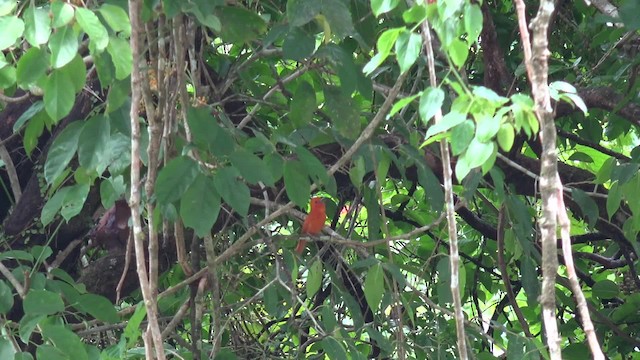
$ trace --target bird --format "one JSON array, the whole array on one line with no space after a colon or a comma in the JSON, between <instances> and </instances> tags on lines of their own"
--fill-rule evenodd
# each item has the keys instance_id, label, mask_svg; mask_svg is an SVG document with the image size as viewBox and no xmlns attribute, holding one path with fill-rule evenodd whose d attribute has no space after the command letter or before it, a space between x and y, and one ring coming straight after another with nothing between
<instances>
[{"instance_id":1,"label":"bird","mask_svg":"<svg viewBox=\"0 0 640 360\"><path fill-rule=\"evenodd\" d=\"M301 233L303 235L318 235L321 231L324 226L326 219L326 209L324 203L320 197L313 197L310 202L310 210L308 215L304 221L302 226ZM297 245L295 250L298 254L302 254L306 244L306 240L300 239Z\"/></svg>"}]
</instances>

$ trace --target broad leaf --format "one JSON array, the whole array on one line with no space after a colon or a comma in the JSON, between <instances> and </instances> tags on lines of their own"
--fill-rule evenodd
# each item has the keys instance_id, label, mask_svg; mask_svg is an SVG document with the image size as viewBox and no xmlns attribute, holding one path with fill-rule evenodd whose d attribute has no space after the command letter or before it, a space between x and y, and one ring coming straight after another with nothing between
<instances>
[{"instance_id":1,"label":"broad leaf","mask_svg":"<svg viewBox=\"0 0 640 360\"><path fill-rule=\"evenodd\" d=\"M248 213L250 202L250 192L247 186L240 178L239 172L234 167L224 167L217 171L214 176L214 183L217 190L226 203L230 205L240 216L245 217Z\"/></svg>"},{"instance_id":2,"label":"broad leaf","mask_svg":"<svg viewBox=\"0 0 640 360\"><path fill-rule=\"evenodd\" d=\"M199 237L203 237L210 232L218 217L221 208L220 197L211 178L199 173L184 194L180 203L180 215L185 225L193 229Z\"/></svg>"},{"instance_id":3,"label":"broad leaf","mask_svg":"<svg viewBox=\"0 0 640 360\"><path fill-rule=\"evenodd\" d=\"M155 195L159 205L166 205L180 199L197 176L198 172L198 166L191 158L184 156L180 156L173 159L159 171L156 183Z\"/></svg>"}]
</instances>

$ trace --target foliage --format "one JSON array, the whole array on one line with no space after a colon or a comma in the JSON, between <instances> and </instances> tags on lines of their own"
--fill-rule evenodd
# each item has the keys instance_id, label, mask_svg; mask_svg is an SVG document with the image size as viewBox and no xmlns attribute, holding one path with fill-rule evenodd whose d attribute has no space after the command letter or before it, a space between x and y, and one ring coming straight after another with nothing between
<instances>
[{"instance_id":1,"label":"foliage","mask_svg":"<svg viewBox=\"0 0 640 360\"><path fill-rule=\"evenodd\" d=\"M0 70L2 195L0 325L7 336L0 340L0 359L88 359L143 358L151 340L145 336L157 315L166 356L191 359L280 358L457 358L441 155L435 143L445 140L451 148L461 265L458 291L462 297L469 351L480 359L548 357L539 302L541 271L538 219L541 205L537 190L541 154L539 125L524 68L514 1L489 1L297 0L266 2L180 1L141 1L143 28L134 27L126 1L0 1ZM638 147L638 19L629 15L640 10L634 1L621 2L619 16L579 2L559 2L549 41L551 89L559 137L557 153L571 225L571 239L577 270L602 349L609 358L632 359L640 343L638 257L640 162ZM585 336L563 265L555 289L563 353L569 358L589 356ZM300 257L294 251L303 211L311 195L325 197L331 231L313 242ZM142 230L118 214L94 224L97 215L134 191L142 193ZM115 241L118 226L144 234L147 261L137 262L124 243ZM425 23L433 30L437 87L428 85ZM147 266L154 307L142 301L135 270ZM141 102L132 101L131 79L141 75ZM131 151L135 125L141 126L139 154ZM140 33L144 51L138 57L129 40ZM133 169L143 171L142 183L130 183ZM141 108L131 120L130 108Z\"/></svg>"}]
</instances>

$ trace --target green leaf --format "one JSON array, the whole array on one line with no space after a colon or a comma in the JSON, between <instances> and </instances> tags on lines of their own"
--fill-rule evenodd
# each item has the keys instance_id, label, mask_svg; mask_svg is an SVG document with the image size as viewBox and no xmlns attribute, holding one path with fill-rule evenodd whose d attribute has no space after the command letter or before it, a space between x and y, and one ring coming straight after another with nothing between
<instances>
[{"instance_id":1,"label":"green leaf","mask_svg":"<svg viewBox=\"0 0 640 360\"><path fill-rule=\"evenodd\" d=\"M57 123L61 119L68 115L73 107L75 100L75 85L66 72L58 70L54 70L49 76L46 81L43 88L44 92L43 100L45 105L45 109L53 121Z\"/></svg>"},{"instance_id":2,"label":"green leaf","mask_svg":"<svg viewBox=\"0 0 640 360\"><path fill-rule=\"evenodd\" d=\"M29 157L32 152L38 144L38 139L42 134L44 130L46 114L38 113L27 125L23 137L23 141L25 152Z\"/></svg>"},{"instance_id":3,"label":"green leaf","mask_svg":"<svg viewBox=\"0 0 640 360\"><path fill-rule=\"evenodd\" d=\"M421 93L419 93L414 95L403 98L399 100L395 103L390 111L388 117L392 117L398 112L405 107L415 100L417 97L421 96Z\"/></svg>"},{"instance_id":4,"label":"green leaf","mask_svg":"<svg viewBox=\"0 0 640 360\"><path fill-rule=\"evenodd\" d=\"M51 5L51 12L53 16L52 21L52 25L55 29L66 25L73 19L74 15L74 8L68 3L58 0L54 0Z\"/></svg>"},{"instance_id":5,"label":"green leaf","mask_svg":"<svg viewBox=\"0 0 640 360\"><path fill-rule=\"evenodd\" d=\"M27 294L23 302L23 306L25 314L34 315L49 315L64 311L64 304L62 300L61 295L47 290L30 290Z\"/></svg>"},{"instance_id":6,"label":"green leaf","mask_svg":"<svg viewBox=\"0 0 640 360\"><path fill-rule=\"evenodd\" d=\"M122 32L124 36L128 38L131 33L131 27L129 17L126 11L122 7L106 3L102 5L98 10L108 25L113 31L118 32Z\"/></svg>"},{"instance_id":7,"label":"green leaf","mask_svg":"<svg viewBox=\"0 0 640 360\"><path fill-rule=\"evenodd\" d=\"M467 43L457 38L453 38L448 48L448 52L454 65L459 68L463 66L467 59L468 58L469 50Z\"/></svg>"},{"instance_id":8,"label":"green leaf","mask_svg":"<svg viewBox=\"0 0 640 360\"><path fill-rule=\"evenodd\" d=\"M34 47L36 47L47 42L51 33L51 20L49 16L49 12L43 8L36 8L33 4L27 8L24 13L25 28L24 35L26 40Z\"/></svg>"},{"instance_id":9,"label":"green leaf","mask_svg":"<svg viewBox=\"0 0 640 360\"><path fill-rule=\"evenodd\" d=\"M308 82L304 81L298 87L291 101L289 117L296 128L298 128L308 124L313 120L313 116L317 108L316 101L316 94L314 89Z\"/></svg>"},{"instance_id":10,"label":"green leaf","mask_svg":"<svg viewBox=\"0 0 640 360\"><path fill-rule=\"evenodd\" d=\"M364 291L367 302L371 308L374 312L378 310L381 301L384 294L384 286L385 282L384 277L384 272L381 264L377 263L368 270L365 280L364 285Z\"/></svg>"},{"instance_id":11,"label":"green leaf","mask_svg":"<svg viewBox=\"0 0 640 360\"><path fill-rule=\"evenodd\" d=\"M533 259L525 256L521 258L521 273L522 285L526 293L527 297L527 302L529 306L534 308L539 305L538 298L540 294L540 282L538 281L538 277L536 269L536 265Z\"/></svg>"},{"instance_id":12,"label":"green leaf","mask_svg":"<svg viewBox=\"0 0 640 360\"><path fill-rule=\"evenodd\" d=\"M322 348L327 355L329 359L334 360L339 360L348 359L347 353L342 343L337 340L332 336L328 336L321 340L320 344L321 344Z\"/></svg>"},{"instance_id":13,"label":"green leaf","mask_svg":"<svg viewBox=\"0 0 640 360\"><path fill-rule=\"evenodd\" d=\"M475 125L473 121L467 119L453 128L451 132L451 146L452 154L455 156L462 154L467 148L470 143L474 137L475 131Z\"/></svg>"},{"instance_id":14,"label":"green leaf","mask_svg":"<svg viewBox=\"0 0 640 360\"><path fill-rule=\"evenodd\" d=\"M308 298L312 298L319 290L322 284L323 270L321 261L317 260L316 259L309 269L307 277L306 286L306 292Z\"/></svg>"},{"instance_id":15,"label":"green leaf","mask_svg":"<svg viewBox=\"0 0 640 360\"><path fill-rule=\"evenodd\" d=\"M22 36L24 29L24 23L21 19L16 16L2 16L0 19L0 34L3 34L0 37L0 50L4 50L9 47L15 44L18 38Z\"/></svg>"},{"instance_id":16,"label":"green leaf","mask_svg":"<svg viewBox=\"0 0 640 360\"><path fill-rule=\"evenodd\" d=\"M296 147L294 150L309 175L316 183L324 185L327 191L333 195L336 191L333 179L327 174L327 170L322 162L317 157L304 147Z\"/></svg>"},{"instance_id":17,"label":"green leaf","mask_svg":"<svg viewBox=\"0 0 640 360\"><path fill-rule=\"evenodd\" d=\"M57 69L69 63L76 55L78 51L78 40L77 35L72 26L65 26L58 29L51 37L49 41L48 46L51 52L51 65Z\"/></svg>"},{"instance_id":18,"label":"green leaf","mask_svg":"<svg viewBox=\"0 0 640 360\"><path fill-rule=\"evenodd\" d=\"M623 193L622 189L617 181L615 181L609 190L606 202L606 206L607 210L608 218L610 220L619 208L621 203Z\"/></svg>"},{"instance_id":19,"label":"green leaf","mask_svg":"<svg viewBox=\"0 0 640 360\"><path fill-rule=\"evenodd\" d=\"M577 188L571 188L571 197L575 200L583 214L588 221L588 225L591 227L595 226L596 223L599 217L599 212L598 207L595 201L588 195L583 191Z\"/></svg>"},{"instance_id":20,"label":"green leaf","mask_svg":"<svg viewBox=\"0 0 640 360\"><path fill-rule=\"evenodd\" d=\"M436 286L436 291L438 298L438 304L442 306L449 306L452 301L451 286L451 273L449 257L445 256L439 260L436 266L438 276Z\"/></svg>"},{"instance_id":21,"label":"green leaf","mask_svg":"<svg viewBox=\"0 0 640 360\"><path fill-rule=\"evenodd\" d=\"M245 9L240 7L225 6L218 9L217 15L220 20L221 25L220 30L220 36L224 41L232 43L248 43L255 40L266 31L267 25L260 15L254 11Z\"/></svg>"},{"instance_id":22,"label":"green leaf","mask_svg":"<svg viewBox=\"0 0 640 360\"><path fill-rule=\"evenodd\" d=\"M303 30L299 28L291 28L285 37L282 49L283 53L283 58L300 61L311 56L315 49L315 39Z\"/></svg>"},{"instance_id":23,"label":"green leaf","mask_svg":"<svg viewBox=\"0 0 640 360\"><path fill-rule=\"evenodd\" d=\"M424 124L427 125L429 121L441 108L443 104L445 96L444 91L439 88L428 87L422 94L420 98L420 102L419 109L420 116Z\"/></svg>"},{"instance_id":24,"label":"green leaf","mask_svg":"<svg viewBox=\"0 0 640 360\"><path fill-rule=\"evenodd\" d=\"M0 0L0 16L5 16L13 12L13 11L19 3L17 1L11 0Z\"/></svg>"},{"instance_id":25,"label":"green leaf","mask_svg":"<svg viewBox=\"0 0 640 360\"><path fill-rule=\"evenodd\" d=\"M56 324L51 324L46 323L41 324L42 334L44 338L49 340L54 344L56 349L67 355L69 358L73 358L75 360L88 360L88 356L84 345L80 337L70 330L63 326ZM42 358L39 355L38 358Z\"/></svg>"},{"instance_id":26,"label":"green leaf","mask_svg":"<svg viewBox=\"0 0 640 360\"><path fill-rule=\"evenodd\" d=\"M360 133L361 124L360 123L360 108L355 99L348 95L343 94L338 87L327 87L324 92L326 101L326 104L324 108L327 112L338 132L343 136L350 139L355 139Z\"/></svg>"},{"instance_id":27,"label":"green leaf","mask_svg":"<svg viewBox=\"0 0 640 360\"><path fill-rule=\"evenodd\" d=\"M57 70L66 74L69 79L73 82L74 86L74 90L76 94L80 92L84 87L86 83L86 76L87 72L86 67L81 56L78 54L67 65Z\"/></svg>"},{"instance_id":28,"label":"green leaf","mask_svg":"<svg viewBox=\"0 0 640 360\"><path fill-rule=\"evenodd\" d=\"M487 142L491 141L498 132L500 128L500 119L492 116L484 112L477 112L473 114L476 121L476 135L477 139L481 142Z\"/></svg>"},{"instance_id":29,"label":"green leaf","mask_svg":"<svg viewBox=\"0 0 640 360\"><path fill-rule=\"evenodd\" d=\"M618 296L620 292L619 286L614 282L610 280L607 279L596 282L593 286L592 289L594 296L600 299L609 299L614 298Z\"/></svg>"},{"instance_id":30,"label":"green leaf","mask_svg":"<svg viewBox=\"0 0 640 360\"><path fill-rule=\"evenodd\" d=\"M371 0L371 7L375 16L377 17L382 14L390 11L394 9L398 6L399 2L399 0Z\"/></svg>"},{"instance_id":31,"label":"green leaf","mask_svg":"<svg viewBox=\"0 0 640 360\"><path fill-rule=\"evenodd\" d=\"M132 63L133 61L131 49L128 41L119 37L110 36L107 51L110 55L115 69L115 79L122 80L129 76L132 68Z\"/></svg>"},{"instance_id":32,"label":"green leaf","mask_svg":"<svg viewBox=\"0 0 640 360\"><path fill-rule=\"evenodd\" d=\"M198 166L191 158L184 156L180 156L173 159L159 171L156 183L155 194L159 205L167 205L181 198L199 173Z\"/></svg>"},{"instance_id":33,"label":"green leaf","mask_svg":"<svg viewBox=\"0 0 640 360\"><path fill-rule=\"evenodd\" d=\"M200 173L197 176L182 197L180 204L180 215L185 225L193 229L198 237L203 237L210 232L218 217L221 206L220 196L217 191L212 179Z\"/></svg>"},{"instance_id":34,"label":"green leaf","mask_svg":"<svg viewBox=\"0 0 640 360\"><path fill-rule=\"evenodd\" d=\"M12 66L8 66L1 69L0 70L0 89L4 89L8 88L12 86L16 83L16 68Z\"/></svg>"},{"instance_id":35,"label":"green leaf","mask_svg":"<svg viewBox=\"0 0 640 360\"><path fill-rule=\"evenodd\" d=\"M303 164L297 160L289 160L284 163L283 173L286 192L288 197L301 208L305 208L310 196L310 184L309 177Z\"/></svg>"},{"instance_id":36,"label":"green leaf","mask_svg":"<svg viewBox=\"0 0 640 360\"><path fill-rule=\"evenodd\" d=\"M114 323L119 322L120 318L113 304L106 298L102 296L94 294L82 294L77 298L77 302L74 306L79 310L87 313L98 320L109 323Z\"/></svg>"},{"instance_id":37,"label":"green leaf","mask_svg":"<svg viewBox=\"0 0 640 360\"><path fill-rule=\"evenodd\" d=\"M339 0L289 0L287 3L287 17L291 25L295 27L300 27L314 20L322 19L327 23L331 33L341 40L348 35L352 35L355 31L351 17L351 12L345 1ZM328 35L325 28L325 37L328 37Z\"/></svg>"},{"instance_id":38,"label":"green leaf","mask_svg":"<svg viewBox=\"0 0 640 360\"><path fill-rule=\"evenodd\" d=\"M230 159L233 166L239 171L241 176L250 184L257 184L261 181L268 186L273 186L274 182L270 169L266 165L260 158L251 152L241 147L239 147L235 152L230 155Z\"/></svg>"},{"instance_id":39,"label":"green leaf","mask_svg":"<svg viewBox=\"0 0 640 360\"><path fill-rule=\"evenodd\" d=\"M213 155L222 156L230 154L233 152L235 144L232 138L227 131L218 125L216 118L211 115L211 110L204 107L196 108L190 107L187 112L187 117L189 126L193 135L193 139L194 143L204 149L208 149Z\"/></svg>"},{"instance_id":40,"label":"green leaf","mask_svg":"<svg viewBox=\"0 0 640 360\"><path fill-rule=\"evenodd\" d=\"M466 120L466 114L463 114L456 111L452 111L444 116L439 122L429 127L425 136L425 140L436 134L447 131L452 128L460 124Z\"/></svg>"},{"instance_id":41,"label":"green leaf","mask_svg":"<svg viewBox=\"0 0 640 360\"><path fill-rule=\"evenodd\" d=\"M480 142L476 137L471 141L467 150L463 155L469 166L472 168L478 167L482 165L490 158L493 153L495 148L495 144L491 142L487 143Z\"/></svg>"},{"instance_id":42,"label":"green leaf","mask_svg":"<svg viewBox=\"0 0 640 360\"><path fill-rule=\"evenodd\" d=\"M13 360L34 360L33 355L32 357L31 353L25 352L15 353Z\"/></svg>"},{"instance_id":43,"label":"green leaf","mask_svg":"<svg viewBox=\"0 0 640 360\"><path fill-rule=\"evenodd\" d=\"M13 292L12 288L7 285L3 280L0 280L0 314L7 314L12 308L14 303Z\"/></svg>"},{"instance_id":44,"label":"green leaf","mask_svg":"<svg viewBox=\"0 0 640 360\"><path fill-rule=\"evenodd\" d=\"M109 119L103 115L95 115L86 121L78 141L78 158L80 166L88 170L94 171L98 174L102 174L108 165L110 158L110 151L109 147L111 130Z\"/></svg>"},{"instance_id":45,"label":"green leaf","mask_svg":"<svg viewBox=\"0 0 640 360\"><path fill-rule=\"evenodd\" d=\"M236 169L232 167L224 167L217 171L214 177L214 183L217 190L226 203L230 205L241 217L246 217L248 213L250 202L250 191L246 184L239 179L240 175Z\"/></svg>"},{"instance_id":46,"label":"green leaf","mask_svg":"<svg viewBox=\"0 0 640 360\"><path fill-rule=\"evenodd\" d=\"M396 57L400 67L401 73L408 71L418 58L422 47L422 40L420 35L413 32L406 31L400 34L395 44Z\"/></svg>"},{"instance_id":47,"label":"green leaf","mask_svg":"<svg viewBox=\"0 0 640 360\"><path fill-rule=\"evenodd\" d=\"M377 41L377 49L378 53L364 66L363 71L366 75L370 75L374 70L380 66L389 55L396 41L399 36L405 29L404 27L394 28L385 30L380 36Z\"/></svg>"},{"instance_id":48,"label":"green leaf","mask_svg":"<svg viewBox=\"0 0 640 360\"><path fill-rule=\"evenodd\" d=\"M63 204L60 212L63 218L68 222L70 219L79 214L83 207L89 193L90 186L87 182L87 184L76 184L67 188L69 189L64 198Z\"/></svg>"},{"instance_id":49,"label":"green leaf","mask_svg":"<svg viewBox=\"0 0 640 360\"><path fill-rule=\"evenodd\" d=\"M131 347L138 342L142 334L141 329L142 327L140 326L146 315L146 309L145 304L141 302L137 304L134 314L129 319L125 328L123 332L123 336L127 339L127 343L128 347Z\"/></svg>"},{"instance_id":50,"label":"green leaf","mask_svg":"<svg viewBox=\"0 0 640 360\"><path fill-rule=\"evenodd\" d=\"M43 344L38 346L36 350L36 359L59 360L67 360L71 359L70 355L66 353L60 349L52 345L47 344Z\"/></svg>"},{"instance_id":51,"label":"green leaf","mask_svg":"<svg viewBox=\"0 0 640 360\"><path fill-rule=\"evenodd\" d=\"M465 5L463 17L465 28L468 34L468 38L467 40L470 45L477 41L482 30L483 24L483 16L481 11L480 6L474 3L466 3Z\"/></svg>"},{"instance_id":52,"label":"green leaf","mask_svg":"<svg viewBox=\"0 0 640 360\"><path fill-rule=\"evenodd\" d=\"M105 49L109 42L109 35L106 29L94 12L82 7L78 7L76 10L76 20L82 29L89 37L91 41L90 46L92 46L99 52Z\"/></svg>"},{"instance_id":53,"label":"green leaf","mask_svg":"<svg viewBox=\"0 0 640 360\"><path fill-rule=\"evenodd\" d=\"M80 121L76 121L69 124L54 140L48 153L44 168L44 175L45 179L50 186L64 170L76 152L79 136L83 128L84 123Z\"/></svg>"},{"instance_id":54,"label":"green leaf","mask_svg":"<svg viewBox=\"0 0 640 360\"><path fill-rule=\"evenodd\" d=\"M8 338L0 338L0 359L7 359L7 360L11 359L15 360L14 356L16 353L16 349L12 343Z\"/></svg>"},{"instance_id":55,"label":"green leaf","mask_svg":"<svg viewBox=\"0 0 640 360\"><path fill-rule=\"evenodd\" d=\"M13 129L14 133L18 131L27 121L31 119L36 115L41 112L44 107L44 103L40 100L35 102L24 112L22 114L14 124Z\"/></svg>"},{"instance_id":56,"label":"green leaf","mask_svg":"<svg viewBox=\"0 0 640 360\"><path fill-rule=\"evenodd\" d=\"M46 74L49 65L47 56L44 51L37 47L32 47L23 54L18 61L16 73L17 83L21 88L26 89L43 79Z\"/></svg>"},{"instance_id":57,"label":"green leaf","mask_svg":"<svg viewBox=\"0 0 640 360\"><path fill-rule=\"evenodd\" d=\"M352 162L352 166L349 172L349 176L352 183L356 188L360 188L362 186L363 182L364 175L366 174L365 162L363 156L357 156Z\"/></svg>"},{"instance_id":58,"label":"green leaf","mask_svg":"<svg viewBox=\"0 0 640 360\"><path fill-rule=\"evenodd\" d=\"M515 137L515 130L510 123L504 123L500 125L499 130L497 134L497 141L500 147L504 151L510 151L514 143Z\"/></svg>"}]
</instances>

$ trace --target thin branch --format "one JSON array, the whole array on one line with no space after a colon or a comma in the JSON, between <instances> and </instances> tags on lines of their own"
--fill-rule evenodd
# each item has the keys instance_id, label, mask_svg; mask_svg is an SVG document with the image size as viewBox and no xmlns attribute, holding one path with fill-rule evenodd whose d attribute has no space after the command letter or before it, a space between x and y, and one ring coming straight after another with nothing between
<instances>
[{"instance_id":1,"label":"thin branch","mask_svg":"<svg viewBox=\"0 0 640 360\"><path fill-rule=\"evenodd\" d=\"M0 261L0 273L2 273L7 280L12 284L18 293L18 295L22 298L26 297L26 293L25 289L20 282L16 279L8 268Z\"/></svg>"},{"instance_id":2,"label":"thin branch","mask_svg":"<svg viewBox=\"0 0 640 360\"><path fill-rule=\"evenodd\" d=\"M140 208L141 204L141 181L140 172L142 166L140 156L140 138L139 109L141 97L142 78L140 63L144 58L142 48L141 39L142 27L140 18L141 0L129 0L129 13L132 31L130 41L133 59L133 66L131 76L131 86L132 96L130 114L132 143L131 144L131 189L129 205L131 210L137 267L136 266L148 319L147 336L143 336L145 345L145 355L153 357L153 352L158 360L165 360L165 356L161 332L158 324L157 299L150 286L146 266L144 243L144 233L142 228Z\"/></svg>"},{"instance_id":3,"label":"thin branch","mask_svg":"<svg viewBox=\"0 0 640 360\"><path fill-rule=\"evenodd\" d=\"M526 21L524 0L516 0L516 9L527 74L532 86L532 90L535 101L535 111L541 127L540 137L543 149L542 153L539 185L542 202L542 213L539 220L542 248L542 270L543 276L540 300L546 337L551 360L561 360L560 337L556 315L555 285L558 266L556 247L556 234L558 214L557 209L557 196L562 193L555 188L559 185L556 180L557 168L556 131L553 121L548 84L548 66L547 31L551 15L555 9L553 1L541 0L538 14L532 22L535 38L532 46Z\"/></svg>"},{"instance_id":4,"label":"thin branch","mask_svg":"<svg viewBox=\"0 0 640 360\"><path fill-rule=\"evenodd\" d=\"M16 204L22 196L22 192L15 166L11 157L7 149L4 144L0 144L0 158L4 163L14 197Z\"/></svg>"},{"instance_id":5,"label":"thin branch","mask_svg":"<svg viewBox=\"0 0 640 360\"><path fill-rule=\"evenodd\" d=\"M459 269L460 259L458 246L457 229L452 179L451 157L447 140L444 139L440 141L440 150L442 157L442 163L443 183L445 190L445 210L447 219L450 251L450 263L451 281L450 285L454 307L458 352L460 359L464 360L468 359L468 354L466 346L466 336L464 326L464 314L462 308L462 303L459 286ZM422 26L423 45L426 49L429 77L431 87L436 89L437 85L435 67L435 59L432 44L431 30L427 21L423 21ZM436 124L442 120L442 110L437 109L434 120Z\"/></svg>"}]
</instances>

